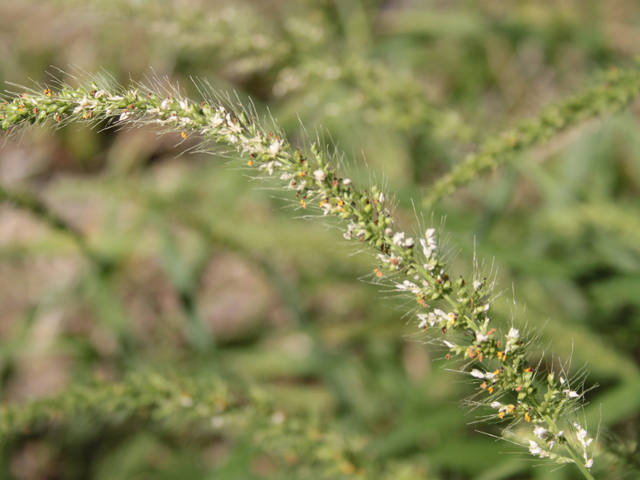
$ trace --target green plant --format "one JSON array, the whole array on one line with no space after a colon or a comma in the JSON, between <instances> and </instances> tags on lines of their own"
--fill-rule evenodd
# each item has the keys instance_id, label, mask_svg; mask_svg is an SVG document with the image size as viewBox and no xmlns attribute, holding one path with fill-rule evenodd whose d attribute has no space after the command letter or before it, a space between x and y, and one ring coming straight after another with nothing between
<instances>
[{"instance_id":1,"label":"green plant","mask_svg":"<svg viewBox=\"0 0 640 480\"><path fill-rule=\"evenodd\" d=\"M70 124L92 126L120 140L137 126L177 140L176 152L204 152L227 158L234 169L280 193L226 219L220 198L237 205L250 195L235 172L214 183L197 162L187 162L194 176L179 186L152 187L146 174L155 175L153 156L144 167L137 164L135 143L109 155L122 158L93 179L85 176L61 187L62 191L93 191L139 213L133 233L122 235L116 217L103 232L84 231L73 218L23 187L2 186L0 200L28 212L72 241L89 264L74 287L60 286L61 299L81 299L97 311L92 342L72 333L55 347L81 358L72 376L76 382L105 361L115 382L87 381L49 399L6 408L0 415L6 458L32 440L66 437L57 455L66 456L77 445L94 442L112 454L103 472L115 465L144 465L133 452L167 448L185 462L217 441L235 452L227 465L216 465L216 475L243 476L251 459L266 457L257 477L274 473L293 478L449 478L447 469L463 460L459 456L431 468L422 455L433 450L438 437L457 436L441 451L472 451L450 427L447 400L472 393L464 402L489 432L518 445L522 453L548 463L575 464L583 478L595 478L612 464L623 474L635 464L633 443L594 434L598 410L584 405L594 398L584 370L555 360L542 348L555 335L560 342L577 335L578 359L589 359L597 380L605 382L601 419L606 428L637 411L633 399L638 377L632 359L633 335L622 340L629 352L609 347L603 339L565 319L581 309L580 287L599 301L596 316L611 319L619 301L634 297L635 206L598 201L610 172L604 166L597 181L584 186L577 179L552 202L544 196L555 221L531 213L496 243L528 237L557 256L542 266L522 252L498 255L495 263L547 272L550 289L543 291L525 277L513 279L517 292L537 292L524 319L552 314L547 337L515 315L512 321L495 322L505 311L496 289L498 270L464 266L444 245L445 232L418 220L417 234L408 234L407 198L422 196L427 209L442 208L441 198L475 179L474 186L453 197L453 205L468 204L487 169L506 165L499 187L476 196L481 236L490 235L497 215L507 212L518 169L535 171L529 176L552 192L551 175L533 168L522 153L591 118L621 111L638 95L638 67L608 69L603 81L544 109L540 115L498 135L490 134L464 162L422 194L408 187L396 193L401 207L394 213L394 179L377 182L374 174L344 173L355 162L324 142L293 133L292 109L313 112L338 126L331 132L358 144L358 124L374 145L380 136L399 137L393 159L409 151L416 157L412 172L415 179L435 178L440 167L421 163L430 154L440 162L457 157L484 126L471 127L473 119L463 102L450 109L426 100L420 77L397 72L384 55L366 48L374 38L364 33L377 3L313 2L308 18L287 17L280 26L264 20L252 10L225 10L221 17L171 3L150 8L125 2L113 3L113 18L134 17L149 35L159 35L186 67L207 70L207 52L241 91L237 96L219 98L208 84L196 83L203 97L195 103L167 81L118 87L116 81L95 77L42 84L8 93L0 110L0 126L10 140L36 123L76 135ZM400 304L418 352L442 352L444 365L457 371L465 385L457 389L449 373L425 395L405 388L389 350L390 338L404 351L398 328L385 331L365 309L364 321L345 338L354 346L336 355L334 345L343 321L318 333L311 304L296 291L287 262L263 247L270 242L292 252L300 247L299 268L313 273L334 262L346 280L325 293L336 305L359 268L373 287L357 308L377 308L381 288ZM252 277L266 276L300 328L294 343L304 352L298 361L289 359L276 348L275 359L262 353L249 332L234 350L206 324L206 295L200 292L212 258L220 250L233 253L254 267ZM132 331L133 318L121 300L137 288L127 281L138 273L147 244L160 251L158 278L166 278L174 299L152 313L153 322L166 330L166 338L150 340L148 350ZM460 36L472 38L471 57L478 42L541 35L530 23L510 20L492 25L475 10ZM9 384L35 321L47 307L46 299L36 304L2 351L2 388ZM468 456L467 476L511 478L494 467L495 452ZM291 209L314 222L282 235L269 212L274 206ZM56 249L69 254L64 242L1 251L28 258ZM180 363L179 373L130 374L143 364ZM307 385L330 384L338 393L337 406L323 399L321 389L295 400ZM287 393L272 401L255 388L261 375L275 375L267 384ZM343 264L346 253L336 249L336 227L357 255L351 269ZM362 375L349 371L349 362L368 366L378 382L361 388ZM454 213L448 223L460 232L471 231L471 217ZM285 105L274 113L283 126L264 120L265 106L275 98ZM322 418L287 412L295 402L312 404ZM406 22L407 30L425 28L428 36L450 35L450 30ZM582 151L573 165L579 179L592 160ZM458 79L455 103L473 88ZM617 181L633 199L633 181L620 177ZM551 314L535 310L541 304L567 307ZM162 468L141 472L132 467L119 475L158 474ZM574 235L564 243L548 232L554 229ZM248 226L261 215L269 218L258 232ZM313 223L332 227L320 240ZM458 238L464 260L472 241ZM207 476L207 466L192 468L192 477ZM429 403L437 415L424 416L421 403ZM612 254L619 239L625 247L621 256ZM166 317L173 307L185 322ZM167 338L180 345L167 355ZM473 83L490 82L475 70ZM187 474L179 459L171 471ZM401 409L406 418L393 430ZM407 356L403 372L415 368ZM627 275L615 277L613 263ZM342 412L363 411L357 419ZM528 471L520 465L510 475ZM348 318L358 309L335 316ZM252 291L246 304L260 296ZM425 437L411 431L427 429Z\"/></svg>"},{"instance_id":2,"label":"green plant","mask_svg":"<svg viewBox=\"0 0 640 480\"><path fill-rule=\"evenodd\" d=\"M90 86L73 88L63 84L58 91L42 86L17 95L2 107L1 130L11 132L24 126L53 121L59 126L82 121L94 124L106 120L114 120L118 126L149 124L159 126L163 132L177 132L185 139L194 134L204 138L197 148L202 151L231 146L243 160L248 168L266 179L276 178L282 188L294 192L300 208L321 213L325 217L334 217L347 226L342 226L344 239L365 243L377 251L374 280L392 285L417 303L417 327L425 332L430 328L441 330L445 336L437 342L447 348L447 358L461 358L466 363L460 370L479 382L480 398L468 401L473 406L488 407L495 411L485 417L490 421L511 419L509 430L526 443L526 429L514 428L517 424L531 425L529 433L539 440L529 440L530 454L561 463L575 463L586 478L593 478L589 472L593 464L592 439L577 420L567 420L580 406L584 391L563 373L546 372L529 360L529 348L535 340L527 337L514 327L503 333L489 323L494 283L477 273L475 278L469 281L449 273L434 228L428 228L424 237L415 240L400 230L392 215L387 195L375 183L368 189L357 188L351 179L342 177L325 149L313 143L307 153L292 147L280 131L268 131L250 111L243 109L231 110L211 98L199 105L175 93L167 96L141 85L115 90L96 80ZM554 448L555 444L565 447L566 453ZM58 221L55 227L65 229L65 225Z\"/></svg>"}]
</instances>

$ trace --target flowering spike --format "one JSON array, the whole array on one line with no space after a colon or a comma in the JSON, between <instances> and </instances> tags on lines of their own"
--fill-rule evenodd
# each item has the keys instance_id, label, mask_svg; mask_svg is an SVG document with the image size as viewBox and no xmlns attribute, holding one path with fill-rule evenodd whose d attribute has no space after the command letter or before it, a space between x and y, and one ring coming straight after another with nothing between
<instances>
[{"instance_id":1,"label":"flowering spike","mask_svg":"<svg viewBox=\"0 0 640 480\"><path fill-rule=\"evenodd\" d=\"M160 93L138 87L123 90L118 94L95 86L89 95L86 89L63 86L58 95L48 89L39 87L0 106L0 131L13 131L25 125L52 119L61 126L73 121L96 122L107 120L120 124L135 125L143 123L159 126L165 131L178 133L184 138L191 135L203 138L201 149L212 149L217 145L235 151L238 157L249 156L248 164L263 178L279 183L286 190L292 190L299 199L299 205L341 222L345 239L365 243L377 250L375 274L377 280L393 282L395 291L417 302L421 309L416 318L419 330L438 329L448 337L443 343L448 350L446 358L459 357L470 362L463 368L481 388L477 395L486 397L473 403L499 410L491 417L501 419L508 415L515 422L522 421L535 425L533 433L541 442L523 439L521 443L534 455L561 462L570 461L590 469L594 458L588 454L591 443L586 431L577 423L572 426L577 435L563 437L558 424L581 405L582 395L561 375L559 387L551 374L546 375L546 384L528 363L527 348L531 343L513 326L505 335L491 325L492 283L482 278L467 283L462 277L451 280L436 229L428 228L422 237L415 240L400 229L393 216L388 195L375 185L367 191L356 187L350 178L340 178L327 153L315 142L307 153L295 150L283 135L265 130L254 117L243 111L230 111L222 105L211 103L201 106L177 95L161 98ZM562 444L571 455L551 453L551 442ZM517 397L517 403L504 405L496 401L507 395Z\"/></svg>"}]
</instances>

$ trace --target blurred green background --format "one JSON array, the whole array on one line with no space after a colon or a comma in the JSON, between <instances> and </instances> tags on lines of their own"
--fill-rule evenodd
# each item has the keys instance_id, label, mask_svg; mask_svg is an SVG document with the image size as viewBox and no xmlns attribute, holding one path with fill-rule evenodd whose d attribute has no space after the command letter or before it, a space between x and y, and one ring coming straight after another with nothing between
<instances>
[{"instance_id":1,"label":"blurred green background","mask_svg":"<svg viewBox=\"0 0 640 480\"><path fill-rule=\"evenodd\" d=\"M5 188L32 191L84 234L92 248L110 261L110 269L95 269L68 238L12 204L0 205L0 396L6 405L47 397L96 379L118 382L133 371L200 380L216 375L244 393L259 387L276 409L275 425L285 418L327 429L328 451L313 463L287 444L286 430L261 447L251 425L229 432L154 427L154 422L110 424L83 417L80 427L52 425L37 432L26 431L3 441L0 479L373 478L448 480L580 479L575 469L540 467L525 450L476 432L499 433L495 426L474 424L479 411L465 412L456 403L474 392L437 351L414 336L416 325L406 325L404 305L376 286L358 280L372 271L372 257L346 245L338 231L299 218L286 193L270 191L232 167L227 158L182 152L192 145L146 128L119 131L71 127L31 130L5 140L0 151L0 180ZM478 145L480 140L539 112L544 105L585 87L603 71L630 64L640 48L640 5L634 1L575 0L553 1L304 0L206 1L186 0L0 1L0 79L9 91L22 91L4 81L27 85L106 73L122 84L164 76L197 102L202 99L191 77L203 77L215 88L252 100L259 114L273 116L295 145L317 135L346 153L344 169L361 185L374 175L396 197L402 226L409 232L425 224L443 225L451 252L451 271L469 277L475 253L487 272L496 270L501 294L494 308L494 321L542 331L540 355L571 360L571 370L590 369L587 420L621 438L633 461L640 411L640 134L636 104L617 116L584 122L447 197L432 211L421 211L420 200L432 184ZM633 475L627 467L612 471L608 457L600 459L598 478ZM314 451L314 435L302 435Z\"/></svg>"}]
</instances>

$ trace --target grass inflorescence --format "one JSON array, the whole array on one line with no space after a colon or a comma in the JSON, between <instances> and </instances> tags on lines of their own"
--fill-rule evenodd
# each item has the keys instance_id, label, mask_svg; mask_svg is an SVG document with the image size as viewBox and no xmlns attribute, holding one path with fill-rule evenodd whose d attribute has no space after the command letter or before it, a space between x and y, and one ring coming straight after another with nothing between
<instances>
[{"instance_id":1,"label":"grass inflorescence","mask_svg":"<svg viewBox=\"0 0 640 480\"><path fill-rule=\"evenodd\" d=\"M516 443L526 446L532 455L559 463L575 463L586 478L592 478L588 470L594 465L592 440L573 414L583 403L583 392L562 373L548 372L530 360L533 340L514 326L503 330L491 323L491 307L494 297L494 282L481 277L465 279L450 272L436 229L429 227L421 237L413 238L401 229L394 217L389 195L377 184L363 189L339 172L334 156L316 142L307 149L294 148L278 128L268 129L250 109L234 107L213 97L201 103L192 102L174 89L159 90L140 85L123 88L112 88L97 80L91 85L74 88L65 84L56 89L41 85L7 98L0 108L0 129L9 134L30 125L49 123L59 127L75 122L95 124L105 121L116 127L155 125L162 133L175 132L182 138L198 136L197 151L229 151L255 177L271 180L295 198L297 208L324 218L334 218L346 240L367 246L376 254L372 279L392 285L394 291L414 302L413 321L419 331L440 332L432 341L445 348L447 360L461 360L460 372L477 385L477 395L468 403L488 409L484 419L493 422L507 421L509 434L517 434ZM558 127L571 122L566 120L553 123ZM524 146L538 137L530 135Z\"/></svg>"},{"instance_id":2,"label":"grass inflorescence","mask_svg":"<svg viewBox=\"0 0 640 480\"><path fill-rule=\"evenodd\" d=\"M467 184L482 173L500 166L513 159L519 152L555 138L559 133L588 119L619 112L631 103L640 93L640 69L636 66L626 69L613 68L604 74L602 80L567 98L546 107L536 118L524 120L515 127L483 141L477 151L468 155L462 162L454 167L452 171L438 179L423 198L423 208L430 209L444 197L452 194L459 188Z\"/></svg>"}]
</instances>

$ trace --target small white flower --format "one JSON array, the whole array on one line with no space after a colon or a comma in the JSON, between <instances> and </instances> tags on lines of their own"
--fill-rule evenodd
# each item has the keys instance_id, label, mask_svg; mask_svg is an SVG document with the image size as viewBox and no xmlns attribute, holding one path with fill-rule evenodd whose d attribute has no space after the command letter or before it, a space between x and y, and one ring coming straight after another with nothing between
<instances>
[{"instance_id":1,"label":"small white flower","mask_svg":"<svg viewBox=\"0 0 640 480\"><path fill-rule=\"evenodd\" d=\"M585 467L588 469L592 468L594 461L593 463L593 459L590 459L585 462Z\"/></svg>"},{"instance_id":2,"label":"small white flower","mask_svg":"<svg viewBox=\"0 0 640 480\"><path fill-rule=\"evenodd\" d=\"M250 141L252 140L244 140L242 143L242 150L241 148L242 153L246 153L247 152L251 154L255 154L264 153L264 148L261 144L257 144Z\"/></svg>"},{"instance_id":3,"label":"small white flower","mask_svg":"<svg viewBox=\"0 0 640 480\"><path fill-rule=\"evenodd\" d=\"M549 457L550 455L549 453L544 450L540 447L538 445L535 441L529 440L530 445L529 450L531 454L535 456L539 456L540 458Z\"/></svg>"},{"instance_id":4,"label":"small white flower","mask_svg":"<svg viewBox=\"0 0 640 480\"><path fill-rule=\"evenodd\" d=\"M275 168L282 166L281 162L274 160L263 164L258 168L261 170L265 169L268 171L269 175L272 175ZM297 186L296 190L301 190L300 186ZM290 183L289 188L295 188ZM304 180L300 185L305 184Z\"/></svg>"},{"instance_id":5,"label":"small white flower","mask_svg":"<svg viewBox=\"0 0 640 480\"><path fill-rule=\"evenodd\" d=\"M447 347L451 349L455 348L455 345L452 343L446 340L443 340L443 342Z\"/></svg>"},{"instance_id":6,"label":"small white flower","mask_svg":"<svg viewBox=\"0 0 640 480\"><path fill-rule=\"evenodd\" d=\"M358 225L354 223L350 223L347 227L347 230L344 234L343 232L343 237L348 240L350 240L352 237L353 233L356 228L358 228Z\"/></svg>"},{"instance_id":7,"label":"small white flower","mask_svg":"<svg viewBox=\"0 0 640 480\"><path fill-rule=\"evenodd\" d=\"M498 408L502 407L502 404L500 402L496 401L495 401L490 404L491 409L492 408Z\"/></svg>"},{"instance_id":8,"label":"small white flower","mask_svg":"<svg viewBox=\"0 0 640 480\"><path fill-rule=\"evenodd\" d=\"M392 228L387 227L384 232L385 235L391 237L394 233Z\"/></svg>"},{"instance_id":9,"label":"small white flower","mask_svg":"<svg viewBox=\"0 0 640 480\"><path fill-rule=\"evenodd\" d=\"M427 328L428 324L426 316L424 317L426 318L421 318L421 319L417 327L423 330L424 330Z\"/></svg>"},{"instance_id":10,"label":"small white flower","mask_svg":"<svg viewBox=\"0 0 640 480\"><path fill-rule=\"evenodd\" d=\"M396 288L400 290L406 291L410 291L415 294L419 293L420 289L417 285L412 282L408 280L404 280L402 284L396 284Z\"/></svg>"},{"instance_id":11,"label":"small white flower","mask_svg":"<svg viewBox=\"0 0 640 480\"><path fill-rule=\"evenodd\" d=\"M586 429L582 428L577 422L572 423L576 429L576 434L577 438L580 442L584 451L585 461L586 459L586 451L587 447L591 444L593 439L589 439L585 440L587 433Z\"/></svg>"},{"instance_id":12,"label":"small white flower","mask_svg":"<svg viewBox=\"0 0 640 480\"><path fill-rule=\"evenodd\" d=\"M536 455L540 454L542 450L535 441L531 440L529 440L530 445L529 450L531 454Z\"/></svg>"},{"instance_id":13,"label":"small white flower","mask_svg":"<svg viewBox=\"0 0 640 480\"><path fill-rule=\"evenodd\" d=\"M423 249L423 252L426 258L429 259L431 258L433 254L436 250L437 249L430 246L429 246L425 240L421 238L420 241L421 244Z\"/></svg>"},{"instance_id":14,"label":"small white flower","mask_svg":"<svg viewBox=\"0 0 640 480\"><path fill-rule=\"evenodd\" d=\"M352 180L348 178L346 178L342 180L343 185L348 186L352 184Z\"/></svg>"},{"instance_id":15,"label":"small white flower","mask_svg":"<svg viewBox=\"0 0 640 480\"><path fill-rule=\"evenodd\" d=\"M173 101L170 97L165 99L161 102L161 104L160 108L163 110L168 110L171 105Z\"/></svg>"},{"instance_id":16,"label":"small white flower","mask_svg":"<svg viewBox=\"0 0 640 480\"><path fill-rule=\"evenodd\" d=\"M438 322L438 318L436 316L433 312L431 312L427 314L417 314L418 318L422 321L428 321L429 326L433 327Z\"/></svg>"},{"instance_id":17,"label":"small white flower","mask_svg":"<svg viewBox=\"0 0 640 480\"><path fill-rule=\"evenodd\" d=\"M187 110L189 106L187 101L185 100L180 100L179 103L181 109L183 110Z\"/></svg>"},{"instance_id":18,"label":"small white flower","mask_svg":"<svg viewBox=\"0 0 640 480\"><path fill-rule=\"evenodd\" d=\"M572 423L577 430L576 433L578 440L581 440L585 438L587 434L586 430L580 426L581 425L576 422Z\"/></svg>"},{"instance_id":19,"label":"small white flower","mask_svg":"<svg viewBox=\"0 0 640 480\"><path fill-rule=\"evenodd\" d=\"M393 239L392 240L394 244L395 245L404 248L410 248L414 245L414 241L412 237L405 239L405 233L403 232L398 232L393 235Z\"/></svg>"},{"instance_id":20,"label":"small white flower","mask_svg":"<svg viewBox=\"0 0 640 480\"><path fill-rule=\"evenodd\" d=\"M332 211L333 207L333 206L330 202L326 201L325 202L321 204L321 206L323 210L323 215L327 215Z\"/></svg>"},{"instance_id":21,"label":"small white flower","mask_svg":"<svg viewBox=\"0 0 640 480\"><path fill-rule=\"evenodd\" d=\"M357 237L361 237L365 235L366 231L358 225L352 222L348 225L347 230L343 235L345 239L350 240L354 235Z\"/></svg>"},{"instance_id":22,"label":"small white flower","mask_svg":"<svg viewBox=\"0 0 640 480\"><path fill-rule=\"evenodd\" d=\"M323 170L319 169L317 171L316 169L313 173L314 176L317 181L322 182L325 180L326 180L326 174Z\"/></svg>"},{"instance_id":23,"label":"small white flower","mask_svg":"<svg viewBox=\"0 0 640 480\"><path fill-rule=\"evenodd\" d=\"M426 258L429 259L437 252L437 244L435 240L435 228L428 228L425 233L425 239L420 239L420 242L423 248L423 252Z\"/></svg>"},{"instance_id":24,"label":"small white flower","mask_svg":"<svg viewBox=\"0 0 640 480\"><path fill-rule=\"evenodd\" d=\"M512 327L509 331L506 338L507 340L505 349L504 354L509 353L512 349L517 348L517 342L519 338L519 330Z\"/></svg>"},{"instance_id":25,"label":"small white flower","mask_svg":"<svg viewBox=\"0 0 640 480\"><path fill-rule=\"evenodd\" d=\"M489 337L479 331L477 331L476 334L476 339L478 343L481 343L487 341Z\"/></svg>"},{"instance_id":26,"label":"small white flower","mask_svg":"<svg viewBox=\"0 0 640 480\"><path fill-rule=\"evenodd\" d=\"M440 318L433 312L429 312L427 315L427 316L429 320L430 326L434 326L438 323L440 322Z\"/></svg>"},{"instance_id":27,"label":"small white flower","mask_svg":"<svg viewBox=\"0 0 640 480\"><path fill-rule=\"evenodd\" d=\"M230 132L233 133L238 134L242 132L240 125L236 122L234 120L229 113L228 115L227 113L226 119L226 123L228 127L228 131L226 131L222 134L226 134Z\"/></svg>"},{"instance_id":28,"label":"small white flower","mask_svg":"<svg viewBox=\"0 0 640 480\"><path fill-rule=\"evenodd\" d=\"M485 374L481 372L481 371L477 369L473 369L470 373L473 377L481 379L485 378Z\"/></svg>"},{"instance_id":29,"label":"small white flower","mask_svg":"<svg viewBox=\"0 0 640 480\"><path fill-rule=\"evenodd\" d=\"M216 112L216 114L211 117L210 122L213 128L214 128L218 127L224 123L224 119L222 115L220 113Z\"/></svg>"},{"instance_id":30,"label":"small white flower","mask_svg":"<svg viewBox=\"0 0 640 480\"><path fill-rule=\"evenodd\" d=\"M473 283L474 290L477 291L483 286L483 282L478 280L475 280Z\"/></svg>"},{"instance_id":31,"label":"small white flower","mask_svg":"<svg viewBox=\"0 0 640 480\"><path fill-rule=\"evenodd\" d=\"M85 95L80 101L77 107L74 109L73 113L77 113L87 108L88 107L92 107L95 102L91 102Z\"/></svg>"},{"instance_id":32,"label":"small white flower","mask_svg":"<svg viewBox=\"0 0 640 480\"><path fill-rule=\"evenodd\" d=\"M548 431L547 429L541 426L538 426L534 428L533 432L535 436L543 440Z\"/></svg>"},{"instance_id":33,"label":"small white flower","mask_svg":"<svg viewBox=\"0 0 640 480\"><path fill-rule=\"evenodd\" d=\"M398 232L393 236L393 240L394 245L398 246L402 246L404 243L404 236L405 236L404 232Z\"/></svg>"},{"instance_id":34,"label":"small white flower","mask_svg":"<svg viewBox=\"0 0 640 480\"><path fill-rule=\"evenodd\" d=\"M581 396L578 393L569 389L567 389L563 390L563 392L567 397L572 399L574 398L578 398Z\"/></svg>"},{"instance_id":35,"label":"small white flower","mask_svg":"<svg viewBox=\"0 0 640 480\"><path fill-rule=\"evenodd\" d=\"M379 195L378 200L380 203L384 203L385 199L385 197L384 193L381 192Z\"/></svg>"},{"instance_id":36,"label":"small white flower","mask_svg":"<svg viewBox=\"0 0 640 480\"><path fill-rule=\"evenodd\" d=\"M283 142L279 140L275 140L269 147L269 150L270 154L274 157L279 153L282 147Z\"/></svg>"}]
</instances>

